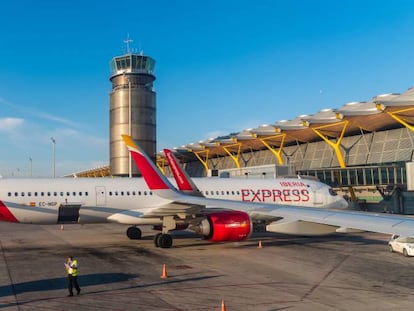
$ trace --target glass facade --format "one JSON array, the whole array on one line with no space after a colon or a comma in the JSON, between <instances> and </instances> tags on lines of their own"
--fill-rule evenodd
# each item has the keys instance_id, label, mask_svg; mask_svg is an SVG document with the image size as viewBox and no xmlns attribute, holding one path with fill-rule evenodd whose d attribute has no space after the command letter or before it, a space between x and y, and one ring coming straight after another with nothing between
<instances>
[{"instance_id":1,"label":"glass facade","mask_svg":"<svg viewBox=\"0 0 414 311\"><path fill-rule=\"evenodd\" d=\"M350 167L342 169L338 168L312 169L308 170L300 170L296 173L300 175L305 175L316 176L321 181L334 187L347 186L362 186L404 184L407 182L405 178L406 174L406 169L405 165L397 166L395 165L383 166Z\"/></svg>"},{"instance_id":2,"label":"glass facade","mask_svg":"<svg viewBox=\"0 0 414 311\"><path fill-rule=\"evenodd\" d=\"M142 55L132 54L125 55L113 58L110 63L111 75L112 76L119 74L128 73L144 73L153 75L155 66L155 60L150 57Z\"/></svg>"}]
</instances>

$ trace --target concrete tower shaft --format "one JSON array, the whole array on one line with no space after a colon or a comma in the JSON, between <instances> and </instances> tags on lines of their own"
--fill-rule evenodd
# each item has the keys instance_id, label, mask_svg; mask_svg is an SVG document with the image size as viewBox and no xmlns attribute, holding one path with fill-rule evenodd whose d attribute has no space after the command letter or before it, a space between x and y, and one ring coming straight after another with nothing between
<instances>
[{"instance_id":1,"label":"concrete tower shaft","mask_svg":"<svg viewBox=\"0 0 414 311\"><path fill-rule=\"evenodd\" d=\"M147 154L155 156L156 150L156 95L153 89L153 82L156 78L153 74L155 63L153 59L147 56L135 54L127 54L122 56L116 57L111 61L111 66L112 74L110 80L112 83L112 89L110 93L110 162L111 174L117 176L139 175L138 171L133 163L131 163L130 156L122 140L121 135L126 134L131 135L133 139L138 141Z\"/></svg>"}]
</instances>

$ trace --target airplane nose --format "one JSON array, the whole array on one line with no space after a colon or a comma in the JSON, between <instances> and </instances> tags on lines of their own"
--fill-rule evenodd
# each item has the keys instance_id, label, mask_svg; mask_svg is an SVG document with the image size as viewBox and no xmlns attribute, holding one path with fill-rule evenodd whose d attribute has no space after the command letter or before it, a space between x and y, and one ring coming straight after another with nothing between
<instances>
[{"instance_id":1,"label":"airplane nose","mask_svg":"<svg viewBox=\"0 0 414 311\"><path fill-rule=\"evenodd\" d=\"M349 207L349 205L347 201L343 198L340 198L338 201L338 206L337 208L341 209L345 209Z\"/></svg>"}]
</instances>

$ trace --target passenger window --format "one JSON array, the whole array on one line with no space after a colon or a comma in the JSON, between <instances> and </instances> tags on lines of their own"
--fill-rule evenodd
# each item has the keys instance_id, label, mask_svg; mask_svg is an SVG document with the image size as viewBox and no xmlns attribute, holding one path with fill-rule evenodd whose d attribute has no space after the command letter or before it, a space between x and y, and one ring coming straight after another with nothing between
<instances>
[{"instance_id":1,"label":"passenger window","mask_svg":"<svg viewBox=\"0 0 414 311\"><path fill-rule=\"evenodd\" d=\"M21 192L21 193L22 198L25 194L24 192Z\"/></svg>"},{"instance_id":2,"label":"passenger window","mask_svg":"<svg viewBox=\"0 0 414 311\"><path fill-rule=\"evenodd\" d=\"M44 192L41 192L41 196L44 196Z\"/></svg>"},{"instance_id":3,"label":"passenger window","mask_svg":"<svg viewBox=\"0 0 414 311\"><path fill-rule=\"evenodd\" d=\"M129 190L128 192L127 190L126 195L129 196L130 194Z\"/></svg>"},{"instance_id":4,"label":"passenger window","mask_svg":"<svg viewBox=\"0 0 414 311\"><path fill-rule=\"evenodd\" d=\"M10 197L11 196L11 192L8 192L8 196Z\"/></svg>"},{"instance_id":5,"label":"passenger window","mask_svg":"<svg viewBox=\"0 0 414 311\"><path fill-rule=\"evenodd\" d=\"M147 193L148 192L144 191L144 195L147 195Z\"/></svg>"},{"instance_id":6,"label":"passenger window","mask_svg":"<svg viewBox=\"0 0 414 311\"><path fill-rule=\"evenodd\" d=\"M88 196L88 192L85 192L85 196Z\"/></svg>"},{"instance_id":7,"label":"passenger window","mask_svg":"<svg viewBox=\"0 0 414 311\"><path fill-rule=\"evenodd\" d=\"M47 192L47 196L51 196L51 193L49 192Z\"/></svg>"},{"instance_id":8,"label":"passenger window","mask_svg":"<svg viewBox=\"0 0 414 311\"><path fill-rule=\"evenodd\" d=\"M112 196L112 191L109 191L109 196Z\"/></svg>"},{"instance_id":9,"label":"passenger window","mask_svg":"<svg viewBox=\"0 0 414 311\"><path fill-rule=\"evenodd\" d=\"M132 195L135 196L136 194L136 192L134 191L132 191Z\"/></svg>"},{"instance_id":10,"label":"passenger window","mask_svg":"<svg viewBox=\"0 0 414 311\"><path fill-rule=\"evenodd\" d=\"M122 191L120 192L121 196L124 196L124 192Z\"/></svg>"},{"instance_id":11,"label":"passenger window","mask_svg":"<svg viewBox=\"0 0 414 311\"><path fill-rule=\"evenodd\" d=\"M37 197L38 196L38 192L34 192L34 196Z\"/></svg>"},{"instance_id":12,"label":"passenger window","mask_svg":"<svg viewBox=\"0 0 414 311\"><path fill-rule=\"evenodd\" d=\"M28 192L28 196L31 196L31 192Z\"/></svg>"},{"instance_id":13,"label":"passenger window","mask_svg":"<svg viewBox=\"0 0 414 311\"><path fill-rule=\"evenodd\" d=\"M74 195L72 196L76 196L76 192L71 193Z\"/></svg>"},{"instance_id":14,"label":"passenger window","mask_svg":"<svg viewBox=\"0 0 414 311\"><path fill-rule=\"evenodd\" d=\"M19 196L18 195L17 191L16 193L15 191L15 197Z\"/></svg>"},{"instance_id":15,"label":"passenger window","mask_svg":"<svg viewBox=\"0 0 414 311\"><path fill-rule=\"evenodd\" d=\"M64 196L64 193L62 192L60 192L60 196ZM67 193L67 197L69 195L68 191Z\"/></svg>"},{"instance_id":16,"label":"passenger window","mask_svg":"<svg viewBox=\"0 0 414 311\"><path fill-rule=\"evenodd\" d=\"M138 195L141 196L141 191L138 191Z\"/></svg>"},{"instance_id":17,"label":"passenger window","mask_svg":"<svg viewBox=\"0 0 414 311\"><path fill-rule=\"evenodd\" d=\"M53 196L57 196L57 192L52 193L55 195Z\"/></svg>"}]
</instances>

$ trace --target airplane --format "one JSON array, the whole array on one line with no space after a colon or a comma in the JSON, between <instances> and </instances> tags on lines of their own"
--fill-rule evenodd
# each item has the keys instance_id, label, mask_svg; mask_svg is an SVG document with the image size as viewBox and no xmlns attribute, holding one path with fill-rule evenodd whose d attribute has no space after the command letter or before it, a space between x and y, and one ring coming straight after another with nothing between
<instances>
[{"instance_id":1,"label":"airplane","mask_svg":"<svg viewBox=\"0 0 414 311\"><path fill-rule=\"evenodd\" d=\"M153 194L142 178L46 178L32 179L18 178L12 179L0 178L0 221L4 221L35 224L62 224L69 223L90 224L111 222L130 225L125 232L129 239L140 239L142 235L139 225L151 225L160 230L165 222L170 230L190 227L198 231L199 223L207 221L203 207L187 207L183 208ZM193 181L206 197L238 201L283 204L294 204L301 206L324 208L344 208L348 205L345 200L334 193L331 187L314 180L292 178L280 179L255 179L251 178L239 180L226 178L199 178ZM156 246L160 245L155 238L154 242Z\"/></svg>"},{"instance_id":2,"label":"airplane","mask_svg":"<svg viewBox=\"0 0 414 311\"><path fill-rule=\"evenodd\" d=\"M244 202L203 197L185 193L176 189L154 164L138 145L127 135L121 135L129 151L149 188L154 194L166 200L177 209L197 209L204 214L204 219L191 229L203 235L209 240L245 240L251 235L252 220L259 219L267 221L266 230L270 232L281 232L286 224L287 232L296 226L301 231L324 234L338 232L368 231L389 234L397 234L405 236L414 236L414 219L409 217L342 210L336 210L273 204L254 202ZM156 246L167 248L172 247L172 238L169 233L175 226L175 219L171 216L168 221L164 221L162 231L157 237ZM215 212L209 214L214 208L220 208ZM186 189L191 192L197 189Z\"/></svg>"}]
</instances>

